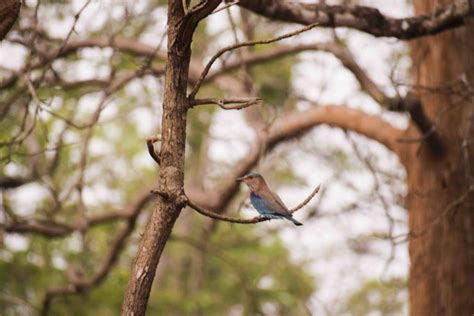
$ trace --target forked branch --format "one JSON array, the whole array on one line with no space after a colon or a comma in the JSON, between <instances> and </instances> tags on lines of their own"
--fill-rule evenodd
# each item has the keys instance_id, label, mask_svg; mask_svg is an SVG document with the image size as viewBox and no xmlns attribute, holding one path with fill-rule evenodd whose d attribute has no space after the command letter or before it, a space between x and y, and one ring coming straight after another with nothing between
<instances>
[{"instance_id":1,"label":"forked branch","mask_svg":"<svg viewBox=\"0 0 474 316\"><path fill-rule=\"evenodd\" d=\"M202 72L200 77L197 81L189 95L189 100L194 100L195 97L212 66L217 59L225 53L242 47L248 47L257 45L262 44L268 44L276 42L284 39L289 38L307 31L317 26L319 23L314 23L295 31L287 33L283 35L274 38L263 40L256 40L239 43L225 47L219 50L210 60L207 64Z\"/></svg>"}]
</instances>

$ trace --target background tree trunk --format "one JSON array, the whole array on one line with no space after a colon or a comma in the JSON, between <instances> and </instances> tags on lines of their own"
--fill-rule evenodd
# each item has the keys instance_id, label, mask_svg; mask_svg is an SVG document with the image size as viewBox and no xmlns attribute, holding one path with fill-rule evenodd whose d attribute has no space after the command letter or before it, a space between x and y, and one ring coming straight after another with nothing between
<instances>
[{"instance_id":1,"label":"background tree trunk","mask_svg":"<svg viewBox=\"0 0 474 316\"><path fill-rule=\"evenodd\" d=\"M409 211L409 224L412 234L409 245L411 264L409 288L410 292L410 315L472 315L474 310L474 216L472 182L472 170L474 163L472 145L472 120L474 77L472 39L474 28L471 22L467 26L448 31L438 35L426 37L412 42L413 67L416 83L426 112L436 124L445 146L445 155L437 156L430 152L424 143L418 151L418 145L408 145L406 155L403 159L407 168L408 178L408 186L407 207ZM416 14L427 12L452 1L418 0L414 2ZM415 137L415 129L413 125L409 130L410 137Z\"/></svg>"}]
</instances>

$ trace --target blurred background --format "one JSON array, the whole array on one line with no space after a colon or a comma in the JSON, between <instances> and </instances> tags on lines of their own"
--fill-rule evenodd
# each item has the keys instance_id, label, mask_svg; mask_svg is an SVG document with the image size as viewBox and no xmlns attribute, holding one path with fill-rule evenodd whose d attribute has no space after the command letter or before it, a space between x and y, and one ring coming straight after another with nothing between
<instances>
[{"instance_id":1,"label":"blurred background","mask_svg":"<svg viewBox=\"0 0 474 316\"><path fill-rule=\"evenodd\" d=\"M147 153L145 139L160 132L166 47L166 1L144 0L97 1L25 0L17 22L0 46L0 315L38 315L48 303L51 315L118 315L139 239L153 208L153 198L147 194L157 183L158 167ZM405 172L397 157L380 144L339 128L320 126L287 140L267 152L262 151L252 169L262 174L290 208L300 203L319 184L323 184L320 193L294 217L305 224L299 228L286 221L270 221L248 226L215 221L184 208L160 261L148 308L151 315L406 315L408 259L406 243L396 243L389 237L407 232L404 206ZM277 118L315 105L342 105L378 115L395 126L407 127L407 114L386 113L360 86L358 81L334 53L338 49L350 54L385 94L394 96L407 91L410 63L407 45L395 39L376 38L344 27L336 30L316 28L280 42L231 51L217 61L200 93L204 96L259 96L263 104L240 111L228 111L213 105L199 106L189 111L185 179L187 192L191 192L204 205L236 217L249 218L258 214L250 207L246 187L222 199L218 196L240 164L244 163L260 136ZM262 18L233 5L212 15L200 24L194 37L190 81L195 80L211 56L222 47L247 40L271 38L300 27ZM412 16L410 3L403 1L355 1L378 8L390 17ZM238 61L253 56L267 56L244 64ZM296 48L315 43L329 47ZM293 47L288 53L272 54ZM76 278L87 282L70 282Z\"/></svg>"}]
</instances>

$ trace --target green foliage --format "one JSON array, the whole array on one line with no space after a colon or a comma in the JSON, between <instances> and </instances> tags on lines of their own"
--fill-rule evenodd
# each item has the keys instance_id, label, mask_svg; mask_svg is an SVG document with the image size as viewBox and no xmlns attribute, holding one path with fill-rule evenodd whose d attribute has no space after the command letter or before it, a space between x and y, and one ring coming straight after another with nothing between
<instances>
[{"instance_id":1,"label":"green foliage","mask_svg":"<svg viewBox=\"0 0 474 316\"><path fill-rule=\"evenodd\" d=\"M295 57L288 57L267 62L263 64L253 67L251 71L253 80L255 85L258 89L258 94L264 101L269 106L281 107L288 98L288 95L291 89L292 70L295 62ZM255 52L267 50L271 50L274 45L266 45L262 46L256 46Z\"/></svg>"},{"instance_id":2,"label":"green foliage","mask_svg":"<svg viewBox=\"0 0 474 316\"><path fill-rule=\"evenodd\" d=\"M350 314L355 316L360 315L360 316L372 314L376 312L380 313L382 315L401 315L406 302L406 281L396 278L395 278L385 282L381 282L378 280L371 280L362 285L356 292L352 294L344 307L341 311L341 314Z\"/></svg>"},{"instance_id":3,"label":"green foliage","mask_svg":"<svg viewBox=\"0 0 474 316\"><path fill-rule=\"evenodd\" d=\"M0 290L0 304L0 310L5 312L5 315L17 315L24 307L29 305L31 309L34 309L39 297L44 294L44 285L65 282L64 274L52 265L53 254L59 252L58 242L51 242L41 238L29 238L29 245L26 250L18 251L12 251L7 248L0 251L0 282L2 286Z\"/></svg>"},{"instance_id":4,"label":"green foliage","mask_svg":"<svg viewBox=\"0 0 474 316\"><path fill-rule=\"evenodd\" d=\"M244 315L301 315L304 310L304 305L314 291L314 280L304 264L292 262L289 258L288 251L277 237L267 236L259 237L254 226L233 226L226 224L220 226L207 243L189 238L173 237L166 249L167 259L172 264L163 263L163 267L159 268L155 287L152 292L148 309L150 315L188 315L192 314L221 315L227 314L233 309L244 311ZM13 297L31 304L39 310L44 288L66 284L64 271L53 264L53 257L61 255L69 261L76 262L85 275L91 275L106 254L111 241L118 229L118 225L107 225L93 230L83 243L90 249L86 253L73 251L70 246L76 242L69 238L52 242L39 237L32 238L26 251L3 250L0 262L0 281L3 285L0 294L4 297ZM61 297L55 300L51 311L53 315L69 315L72 310L75 315L117 315L120 310L123 295L129 276L129 267L133 254L126 252L117 267L113 269L106 281L100 287L81 295ZM17 307L11 302L0 300L0 308L8 315L16 315ZM269 305L273 312L268 313Z\"/></svg>"},{"instance_id":5,"label":"green foliage","mask_svg":"<svg viewBox=\"0 0 474 316\"><path fill-rule=\"evenodd\" d=\"M192 314L219 315L226 315L232 310L240 310L246 315L302 315L305 304L314 290L314 280L303 263L294 263L289 260L288 251L276 237L267 236L263 238L258 236L254 227L222 224L207 242L175 237L167 250L174 258L181 257L172 265L168 266L159 274L158 283L162 285L177 284L172 288L158 287L152 294L150 301L150 314L169 315L188 315ZM196 271L192 266L198 264L201 268ZM183 276L177 278L176 274ZM267 311L271 308L272 312Z\"/></svg>"}]
</instances>

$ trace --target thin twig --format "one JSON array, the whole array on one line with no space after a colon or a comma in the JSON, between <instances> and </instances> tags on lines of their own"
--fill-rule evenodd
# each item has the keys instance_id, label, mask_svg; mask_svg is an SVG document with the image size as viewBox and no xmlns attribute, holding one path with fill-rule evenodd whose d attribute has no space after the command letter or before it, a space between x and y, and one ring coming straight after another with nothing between
<instances>
[{"instance_id":1,"label":"thin twig","mask_svg":"<svg viewBox=\"0 0 474 316\"><path fill-rule=\"evenodd\" d=\"M83 293L87 292L97 287L102 284L117 263L120 255L125 248L130 236L133 232L137 223L137 219L146 205L151 200L152 196L145 191L144 193L140 194L134 202L127 208L123 211L127 216L126 227L121 230L115 237L107 254L97 271L89 278L72 273L68 275L69 284L59 287L49 288L43 298L40 315L49 315L49 313L53 299L59 296L64 296Z\"/></svg>"},{"instance_id":2,"label":"thin twig","mask_svg":"<svg viewBox=\"0 0 474 316\"><path fill-rule=\"evenodd\" d=\"M272 43L300 34L309 30L317 26L319 23L314 23L295 31L273 38L264 40L260 40L248 41L228 46L221 49L215 54L207 64L193 88L192 92L190 93L188 98L192 100L194 99L201 86L203 82L210 70L215 61L222 55L226 52L243 47L247 47L262 44L268 44Z\"/></svg>"},{"instance_id":3,"label":"thin twig","mask_svg":"<svg viewBox=\"0 0 474 316\"><path fill-rule=\"evenodd\" d=\"M320 190L321 188L321 184L319 184L308 197L295 207L289 210L291 214L297 211L307 205Z\"/></svg>"},{"instance_id":4,"label":"thin twig","mask_svg":"<svg viewBox=\"0 0 474 316\"><path fill-rule=\"evenodd\" d=\"M154 143L157 142L161 141L161 135L156 135L148 138L146 140L148 151L150 155L157 164L160 165L161 161L160 157L159 156L156 152L154 148Z\"/></svg>"},{"instance_id":5,"label":"thin twig","mask_svg":"<svg viewBox=\"0 0 474 316\"><path fill-rule=\"evenodd\" d=\"M230 2L218 9L214 11L210 14L208 15L212 15L217 13L230 7L235 5L239 3L239 0L235 0L237 1Z\"/></svg>"},{"instance_id":6,"label":"thin twig","mask_svg":"<svg viewBox=\"0 0 474 316\"><path fill-rule=\"evenodd\" d=\"M189 107L192 108L199 105L211 104L215 104L225 110L238 110L243 109L262 102L262 99L258 97L253 98L206 98L193 100L189 103ZM224 106L227 104L235 104L231 106Z\"/></svg>"}]
</instances>

